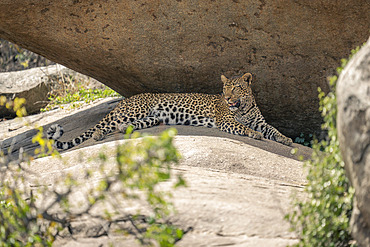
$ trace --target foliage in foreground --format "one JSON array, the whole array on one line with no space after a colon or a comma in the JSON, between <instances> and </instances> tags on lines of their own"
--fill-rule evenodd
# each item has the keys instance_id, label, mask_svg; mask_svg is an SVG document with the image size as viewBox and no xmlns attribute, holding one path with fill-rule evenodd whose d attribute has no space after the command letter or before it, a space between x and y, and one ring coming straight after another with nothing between
<instances>
[{"instance_id":1,"label":"foliage in foreground","mask_svg":"<svg viewBox=\"0 0 370 247\"><path fill-rule=\"evenodd\" d=\"M92 164L89 170L82 171L83 177L73 174L66 173L52 186L37 181L30 166L33 158L27 156L21 149L18 157L11 157L0 152L0 246L51 246L57 236L71 230L71 219L86 216L101 221L105 221L109 227L114 224L122 227L114 230L123 234L132 234L142 245L172 246L183 237L184 232L167 221L167 217L174 212L173 206L169 201L172 192L163 192L157 187L163 182L173 180L174 176L171 172L171 166L179 161L179 153L173 145L173 139L176 134L176 129L169 129L157 137L142 136L138 133L132 133L131 138L136 140L127 141L108 152L102 152L97 156L91 159ZM57 155L51 148L52 141L43 138L41 128L38 134L33 138L33 142L37 142L40 146L36 151L38 155L48 154ZM121 202L131 200L146 207L150 213L145 215L139 213L132 215L121 209ZM93 177L100 177L99 183L91 185L83 196L79 197L81 201L76 205L76 197L71 196L77 191L86 191L86 186ZM26 111L21 106L24 101L18 100L12 104L1 98L0 103L10 108L17 108L21 116ZM185 182L180 175L176 175L173 187L184 186ZM92 212L97 208L102 209L104 215L97 215ZM105 210L103 205L107 206L111 210ZM122 226L123 221L130 225Z\"/></svg>"},{"instance_id":2,"label":"foliage in foreground","mask_svg":"<svg viewBox=\"0 0 370 247\"><path fill-rule=\"evenodd\" d=\"M335 247L344 246L353 246L354 242L351 237L349 224L352 210L352 202L354 191L345 175L344 164L340 153L336 122L337 112L337 105L335 89L337 76L334 76L329 79L331 90L326 96L319 87L320 110L324 119L324 123L322 129L327 131L328 135L327 139L320 142L316 141L313 142L313 152L311 160L305 162L305 166L309 168L307 177L308 183L305 188L308 198L302 199L296 198L293 203L295 207L294 211L285 217L291 223L292 227L299 235L300 241L296 246L331 246ZM336 69L339 75L349 60L342 59L342 66ZM352 56L360 49L358 48L352 51Z\"/></svg>"}]
</instances>

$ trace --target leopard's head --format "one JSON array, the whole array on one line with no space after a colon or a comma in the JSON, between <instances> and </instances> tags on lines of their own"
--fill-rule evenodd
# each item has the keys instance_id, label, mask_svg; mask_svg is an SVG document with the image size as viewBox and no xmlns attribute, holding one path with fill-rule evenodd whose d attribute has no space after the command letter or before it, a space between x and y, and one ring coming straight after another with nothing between
<instances>
[{"instance_id":1,"label":"leopard's head","mask_svg":"<svg viewBox=\"0 0 370 247\"><path fill-rule=\"evenodd\" d=\"M231 111L235 111L239 109L240 107L244 107L247 103L253 97L251 87L250 87L252 79L252 75L249 73L247 73L242 76L231 79L226 78L224 75L221 75L221 79L223 83L223 93L224 99L228 106Z\"/></svg>"}]
</instances>

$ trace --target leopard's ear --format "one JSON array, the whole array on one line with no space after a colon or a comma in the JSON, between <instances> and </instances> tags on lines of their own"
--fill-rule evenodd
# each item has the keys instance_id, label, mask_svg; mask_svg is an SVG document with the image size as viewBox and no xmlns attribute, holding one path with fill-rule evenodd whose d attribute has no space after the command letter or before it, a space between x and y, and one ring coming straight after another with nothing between
<instances>
[{"instance_id":1,"label":"leopard's ear","mask_svg":"<svg viewBox=\"0 0 370 247\"><path fill-rule=\"evenodd\" d=\"M225 84L228 80L226 76L222 75L221 76L221 81Z\"/></svg>"},{"instance_id":2,"label":"leopard's ear","mask_svg":"<svg viewBox=\"0 0 370 247\"><path fill-rule=\"evenodd\" d=\"M249 85L251 85L252 79L252 74L248 73L244 74L242 77L243 81L247 83Z\"/></svg>"}]
</instances>

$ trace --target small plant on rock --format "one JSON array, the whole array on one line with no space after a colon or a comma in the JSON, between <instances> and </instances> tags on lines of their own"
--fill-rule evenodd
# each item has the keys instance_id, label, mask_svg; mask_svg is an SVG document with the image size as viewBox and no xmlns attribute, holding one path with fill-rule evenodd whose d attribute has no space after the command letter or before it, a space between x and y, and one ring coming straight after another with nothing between
<instances>
[{"instance_id":1,"label":"small plant on rock","mask_svg":"<svg viewBox=\"0 0 370 247\"><path fill-rule=\"evenodd\" d=\"M83 79L77 79L72 76L66 76L62 74L60 77L51 79L56 81L55 86L52 88L48 98L50 102L48 104L45 108L41 109L41 113L52 109L55 107L59 106L63 108L65 104L70 104L70 108L74 109L79 107L85 103L89 103L94 101L100 98L113 97L121 97L118 93L106 86L102 86L101 88L97 88L93 89L87 87L91 81Z\"/></svg>"},{"instance_id":2,"label":"small plant on rock","mask_svg":"<svg viewBox=\"0 0 370 247\"><path fill-rule=\"evenodd\" d=\"M312 145L313 135L311 134L306 135L303 133L302 133L297 137L295 138L294 142L308 147L312 147Z\"/></svg>"}]
</instances>

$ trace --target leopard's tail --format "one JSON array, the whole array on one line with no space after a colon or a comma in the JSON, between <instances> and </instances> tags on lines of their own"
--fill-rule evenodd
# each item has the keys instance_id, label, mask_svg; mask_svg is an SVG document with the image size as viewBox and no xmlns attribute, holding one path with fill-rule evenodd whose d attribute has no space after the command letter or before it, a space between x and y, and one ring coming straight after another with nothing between
<instances>
[{"instance_id":1,"label":"leopard's tail","mask_svg":"<svg viewBox=\"0 0 370 247\"><path fill-rule=\"evenodd\" d=\"M63 127L57 124L53 124L55 125L51 125L47 131L47 138L55 140L54 144L56 148L62 150L66 150L78 145L87 140L91 138L95 130L96 132L96 128L94 127L88 130L84 133L78 137L75 138L69 141L65 142L58 141L58 140L64 133Z\"/></svg>"}]
</instances>

